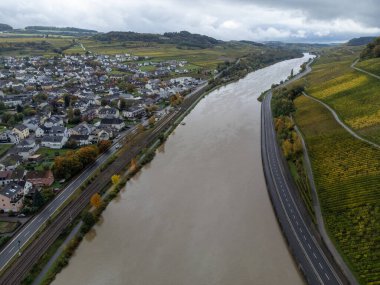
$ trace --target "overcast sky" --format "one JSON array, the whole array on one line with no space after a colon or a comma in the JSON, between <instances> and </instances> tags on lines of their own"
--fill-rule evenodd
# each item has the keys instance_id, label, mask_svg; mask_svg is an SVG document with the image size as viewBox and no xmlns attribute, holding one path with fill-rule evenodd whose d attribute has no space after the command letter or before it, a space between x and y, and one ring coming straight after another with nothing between
<instances>
[{"instance_id":1,"label":"overcast sky","mask_svg":"<svg viewBox=\"0 0 380 285\"><path fill-rule=\"evenodd\" d=\"M103 32L114 30L159 33L185 30L195 33L205 34L223 40L252 40L257 41L276 40L292 42L327 42L342 41L359 36L380 35L380 0L235 0L121 0L0 0L0 22L12 25L15 28L22 28L28 25L44 25L77 27L93 29Z\"/></svg>"}]
</instances>

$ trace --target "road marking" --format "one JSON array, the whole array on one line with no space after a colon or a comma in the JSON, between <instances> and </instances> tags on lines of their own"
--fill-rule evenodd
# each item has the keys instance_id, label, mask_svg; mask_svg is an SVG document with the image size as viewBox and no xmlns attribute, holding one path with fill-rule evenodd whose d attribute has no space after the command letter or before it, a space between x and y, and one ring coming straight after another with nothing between
<instances>
[{"instance_id":1,"label":"road marking","mask_svg":"<svg viewBox=\"0 0 380 285\"><path fill-rule=\"evenodd\" d=\"M297 227L299 225L298 221L296 221Z\"/></svg>"},{"instance_id":2,"label":"road marking","mask_svg":"<svg viewBox=\"0 0 380 285\"><path fill-rule=\"evenodd\" d=\"M321 268L322 270L323 268L323 267L320 262L319 265Z\"/></svg>"},{"instance_id":3,"label":"road marking","mask_svg":"<svg viewBox=\"0 0 380 285\"><path fill-rule=\"evenodd\" d=\"M308 245L309 249L311 249L311 246L309 242Z\"/></svg>"},{"instance_id":4,"label":"road marking","mask_svg":"<svg viewBox=\"0 0 380 285\"><path fill-rule=\"evenodd\" d=\"M303 235L304 240L306 241L306 237L307 236Z\"/></svg>"},{"instance_id":5,"label":"road marking","mask_svg":"<svg viewBox=\"0 0 380 285\"><path fill-rule=\"evenodd\" d=\"M325 273L326 278L329 280L330 280L330 279L327 273Z\"/></svg>"},{"instance_id":6,"label":"road marking","mask_svg":"<svg viewBox=\"0 0 380 285\"><path fill-rule=\"evenodd\" d=\"M314 251L313 254L315 258L316 260L317 258L317 257Z\"/></svg>"},{"instance_id":7,"label":"road marking","mask_svg":"<svg viewBox=\"0 0 380 285\"><path fill-rule=\"evenodd\" d=\"M66 197L63 196L58 200L62 200Z\"/></svg>"},{"instance_id":8,"label":"road marking","mask_svg":"<svg viewBox=\"0 0 380 285\"><path fill-rule=\"evenodd\" d=\"M299 227L301 234L303 232L301 227L300 229Z\"/></svg>"},{"instance_id":9,"label":"road marking","mask_svg":"<svg viewBox=\"0 0 380 285\"><path fill-rule=\"evenodd\" d=\"M43 217L40 217L37 222L40 223L43 219Z\"/></svg>"},{"instance_id":10,"label":"road marking","mask_svg":"<svg viewBox=\"0 0 380 285\"><path fill-rule=\"evenodd\" d=\"M295 220L296 217L293 213L293 217Z\"/></svg>"},{"instance_id":11,"label":"road marking","mask_svg":"<svg viewBox=\"0 0 380 285\"><path fill-rule=\"evenodd\" d=\"M24 236L25 237L31 232L29 231L27 231Z\"/></svg>"},{"instance_id":12,"label":"road marking","mask_svg":"<svg viewBox=\"0 0 380 285\"><path fill-rule=\"evenodd\" d=\"M10 254L15 247L14 245L9 251Z\"/></svg>"}]
</instances>

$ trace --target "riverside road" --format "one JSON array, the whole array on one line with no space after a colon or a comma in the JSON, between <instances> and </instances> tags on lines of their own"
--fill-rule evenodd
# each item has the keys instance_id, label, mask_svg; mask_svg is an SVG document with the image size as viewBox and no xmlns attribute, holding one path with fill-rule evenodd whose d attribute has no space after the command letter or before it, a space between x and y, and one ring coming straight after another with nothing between
<instances>
[{"instance_id":1,"label":"riverside road","mask_svg":"<svg viewBox=\"0 0 380 285\"><path fill-rule=\"evenodd\" d=\"M122 134L121 138L116 142L112 146L106 153L102 154L99 158L68 185L62 192L39 213L14 237L0 253L0 270L3 270L4 268L12 258L18 254L23 247L34 235L66 201L86 179L92 175L101 165L115 153L117 149L116 145L128 134L134 129L130 129Z\"/></svg>"}]
</instances>

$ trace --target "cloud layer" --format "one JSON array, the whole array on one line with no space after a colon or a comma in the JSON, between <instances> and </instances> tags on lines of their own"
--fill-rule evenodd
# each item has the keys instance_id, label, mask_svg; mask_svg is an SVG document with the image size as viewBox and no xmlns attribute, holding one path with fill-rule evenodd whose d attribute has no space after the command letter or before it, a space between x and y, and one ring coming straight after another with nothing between
<instances>
[{"instance_id":1,"label":"cloud layer","mask_svg":"<svg viewBox=\"0 0 380 285\"><path fill-rule=\"evenodd\" d=\"M0 22L20 28L30 25L70 26L94 29L105 32L113 30L162 33L164 32L186 30L211 36L225 40L254 40L258 41L277 40L296 42L326 42L341 41L358 36L376 35L380 34L380 6L377 0L363 0L359 1L345 0L321 0L317 1L309 0L211 0L206 1L196 0L189 1L183 0L67 0L1 0L0 5Z\"/></svg>"}]
</instances>

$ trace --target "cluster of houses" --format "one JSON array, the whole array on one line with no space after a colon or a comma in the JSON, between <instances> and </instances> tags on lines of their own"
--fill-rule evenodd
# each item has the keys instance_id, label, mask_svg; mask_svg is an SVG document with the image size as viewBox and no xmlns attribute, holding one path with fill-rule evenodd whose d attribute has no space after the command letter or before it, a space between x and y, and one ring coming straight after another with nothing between
<instances>
[{"instance_id":1,"label":"cluster of houses","mask_svg":"<svg viewBox=\"0 0 380 285\"><path fill-rule=\"evenodd\" d=\"M27 171L20 169L13 170L0 170L0 210L3 212L19 212L23 207L23 198L27 195L33 195L36 190L37 192L39 187L50 186L53 184L54 180L53 174L51 170L35 171Z\"/></svg>"},{"instance_id":2,"label":"cluster of houses","mask_svg":"<svg viewBox=\"0 0 380 285\"><path fill-rule=\"evenodd\" d=\"M183 77L187 72L187 62L182 60L172 60L157 62L128 54L110 56L104 55L88 54L84 55L70 55L50 58L38 56L22 57L0 57L0 107L6 112L16 115L27 108L34 111L23 116L22 120L18 119L17 124L0 131L0 144L9 144L13 145L0 160L0 210L18 212L22 207L22 197L30 194L34 187L49 186L55 181L51 170L41 171L25 171L20 174L23 164L39 160L40 156L37 151L41 148L61 149L73 144L80 146L95 144L103 140L110 140L117 136L129 124L136 123L146 118L149 107L155 105L154 111L160 112L168 103L171 96L178 94L187 94L205 82L191 77Z\"/></svg>"}]
</instances>

